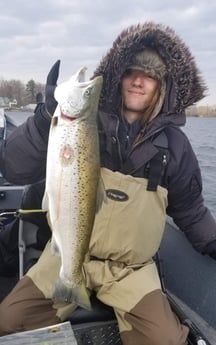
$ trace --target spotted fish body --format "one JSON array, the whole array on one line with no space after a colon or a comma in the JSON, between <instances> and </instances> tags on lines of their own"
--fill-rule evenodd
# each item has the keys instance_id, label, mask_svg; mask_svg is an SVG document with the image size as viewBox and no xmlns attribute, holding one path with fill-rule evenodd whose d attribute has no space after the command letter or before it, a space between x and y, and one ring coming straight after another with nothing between
<instances>
[{"instance_id":1,"label":"spotted fish body","mask_svg":"<svg viewBox=\"0 0 216 345\"><path fill-rule=\"evenodd\" d=\"M72 302L89 309L90 303L83 281L82 266L88 247L95 216L100 176L99 147L96 120L97 111L102 82L102 76L89 81L84 81L85 73L85 68L81 68L68 82L58 85L55 91L55 95L58 105L52 119L49 137L47 159L46 187L43 202L43 208L48 211L48 218L52 233L51 247L54 254L58 253L61 258L61 265L59 277L54 290L53 299L57 302L65 301Z\"/></svg>"}]
</instances>

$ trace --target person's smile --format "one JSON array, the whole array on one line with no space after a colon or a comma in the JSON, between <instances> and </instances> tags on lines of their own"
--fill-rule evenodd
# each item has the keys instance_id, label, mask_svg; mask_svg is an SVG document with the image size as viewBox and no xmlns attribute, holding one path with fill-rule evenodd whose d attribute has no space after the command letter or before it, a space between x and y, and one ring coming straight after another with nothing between
<instances>
[{"instance_id":1,"label":"person's smile","mask_svg":"<svg viewBox=\"0 0 216 345\"><path fill-rule=\"evenodd\" d=\"M145 94L144 91L141 91L133 89L130 89L126 91L130 94L138 95L142 95L141 96Z\"/></svg>"}]
</instances>

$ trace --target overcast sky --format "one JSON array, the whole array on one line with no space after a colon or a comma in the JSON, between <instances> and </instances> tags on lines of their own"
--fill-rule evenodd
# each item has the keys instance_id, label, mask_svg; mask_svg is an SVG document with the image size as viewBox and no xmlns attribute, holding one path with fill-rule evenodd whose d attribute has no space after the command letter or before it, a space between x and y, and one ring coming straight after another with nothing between
<instances>
[{"instance_id":1,"label":"overcast sky","mask_svg":"<svg viewBox=\"0 0 216 345\"><path fill-rule=\"evenodd\" d=\"M111 46L114 39L123 29L132 24L142 23L150 20L171 26L182 39L187 43L196 59L198 65L209 88L209 95L199 104L216 104L216 1L198 0L94 0L43 0L39 1L23 0L0 0L0 77L7 80L18 79L24 82L33 79L37 82L45 83L47 73L52 65L57 59L61 59L61 67L59 81L67 80L80 66L85 65L88 69L88 76L90 76L102 57Z\"/></svg>"}]
</instances>

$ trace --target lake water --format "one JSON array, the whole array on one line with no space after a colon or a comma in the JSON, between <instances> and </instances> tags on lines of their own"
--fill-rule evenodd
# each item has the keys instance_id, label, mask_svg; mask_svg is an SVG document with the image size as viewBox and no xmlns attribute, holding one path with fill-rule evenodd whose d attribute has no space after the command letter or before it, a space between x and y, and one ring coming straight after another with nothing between
<instances>
[{"instance_id":1,"label":"lake water","mask_svg":"<svg viewBox=\"0 0 216 345\"><path fill-rule=\"evenodd\" d=\"M182 128L187 135L197 156L200 165L203 181L203 194L206 204L216 218L216 159L216 118L202 118L188 117L187 120L186 126Z\"/></svg>"}]
</instances>

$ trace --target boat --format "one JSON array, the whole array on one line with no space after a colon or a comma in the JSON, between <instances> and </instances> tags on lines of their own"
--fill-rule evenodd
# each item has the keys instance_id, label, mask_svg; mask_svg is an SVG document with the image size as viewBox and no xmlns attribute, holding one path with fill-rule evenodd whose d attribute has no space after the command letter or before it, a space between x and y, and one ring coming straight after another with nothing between
<instances>
[{"instance_id":1,"label":"boat","mask_svg":"<svg viewBox=\"0 0 216 345\"><path fill-rule=\"evenodd\" d=\"M202 255L195 251L182 232L173 222L168 216L167 218L164 234L160 248L155 257L159 272L164 293L166 293L173 310L178 316L183 323L189 325L190 331L188 338L188 344L193 345L216 345L216 309L213 304L216 299L216 262L208 256ZM112 308L101 303L93 293L91 298L92 310L88 311L79 306L65 322L41 329L30 331L17 333L0 337L0 345L7 344L66 344L83 345L122 344L120 339L117 322ZM0 180L0 213L7 211L13 215L23 202L23 194L26 193L26 187L10 185L1 175ZM20 236L19 248L20 274L19 279L25 272L25 262L36 255L36 259L39 257L40 253L24 248L23 241L23 232ZM8 130L11 131L31 114L23 114L18 117L9 112L4 115ZM34 232L38 230L29 218L21 217L19 220L20 224L19 231L24 231L25 225Z\"/></svg>"}]
</instances>

